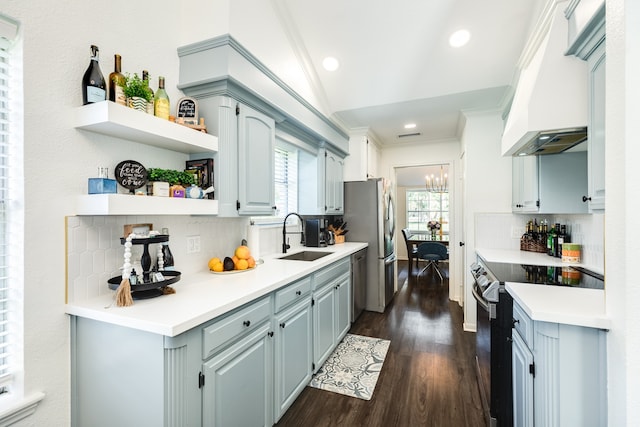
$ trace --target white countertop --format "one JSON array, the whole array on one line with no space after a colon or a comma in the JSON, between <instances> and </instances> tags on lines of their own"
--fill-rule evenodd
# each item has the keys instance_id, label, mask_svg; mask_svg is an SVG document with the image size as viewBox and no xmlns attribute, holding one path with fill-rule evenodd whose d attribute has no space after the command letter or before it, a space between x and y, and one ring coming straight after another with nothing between
<instances>
[{"instance_id":1,"label":"white countertop","mask_svg":"<svg viewBox=\"0 0 640 427\"><path fill-rule=\"evenodd\" d=\"M546 286L533 284L506 282L505 285L508 292L532 320L549 322L604 329L609 329L611 325L611 319L607 316L605 300L606 296L605 290L577 288L561 286ZM476 250L477 254L489 262L513 263L517 264L554 266L581 265L563 263L560 259L547 256L546 254L515 250L502 250L481 248ZM594 268L584 267L595 271Z\"/></svg>"},{"instance_id":2,"label":"white countertop","mask_svg":"<svg viewBox=\"0 0 640 427\"><path fill-rule=\"evenodd\" d=\"M112 304L115 292L86 301L66 304L66 313L73 315L172 337L267 294L285 285L325 267L366 247L368 243L346 242L346 243L320 248L302 248L289 252L294 253L302 250L332 252L332 254L313 261L280 260L282 253L263 257L264 262L253 270L234 274L215 274L208 271L191 274L182 274L180 281L173 286L177 293L144 300L136 300L131 307L118 307Z\"/></svg>"}]
</instances>

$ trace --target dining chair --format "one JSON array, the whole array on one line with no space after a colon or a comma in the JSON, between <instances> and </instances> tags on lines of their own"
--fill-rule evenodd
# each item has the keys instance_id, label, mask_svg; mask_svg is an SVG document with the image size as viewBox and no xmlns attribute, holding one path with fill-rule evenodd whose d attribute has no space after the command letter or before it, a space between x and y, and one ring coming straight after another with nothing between
<instances>
[{"instance_id":1,"label":"dining chair","mask_svg":"<svg viewBox=\"0 0 640 427\"><path fill-rule=\"evenodd\" d=\"M424 242L417 246L417 254L418 258L427 261L427 265L418 273L418 277L429 268L433 267L440 278L443 282L443 276L438 266L439 261L447 261L449 258L447 247L443 244L438 242Z\"/></svg>"},{"instance_id":2,"label":"dining chair","mask_svg":"<svg viewBox=\"0 0 640 427\"><path fill-rule=\"evenodd\" d=\"M411 274L412 270L411 261L415 258L416 269L418 269L418 262L419 260L418 255L417 248L414 244L409 242L408 239L410 235L410 232L408 228L403 228L402 232L407 249L407 253L409 260L409 271Z\"/></svg>"}]
</instances>

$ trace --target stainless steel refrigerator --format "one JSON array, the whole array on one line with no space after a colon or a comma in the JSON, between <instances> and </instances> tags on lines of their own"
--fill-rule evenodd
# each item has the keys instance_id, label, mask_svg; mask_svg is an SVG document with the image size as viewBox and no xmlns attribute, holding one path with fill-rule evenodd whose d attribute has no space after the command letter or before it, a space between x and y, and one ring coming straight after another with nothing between
<instances>
[{"instance_id":1,"label":"stainless steel refrigerator","mask_svg":"<svg viewBox=\"0 0 640 427\"><path fill-rule=\"evenodd\" d=\"M395 216L394 203L391 192L390 182L382 177L365 181L344 182L344 220L347 224L348 234L347 241L368 242L367 259L366 300L365 309L370 311L383 312L395 294L396 270L396 258L394 241L395 227Z\"/></svg>"}]
</instances>

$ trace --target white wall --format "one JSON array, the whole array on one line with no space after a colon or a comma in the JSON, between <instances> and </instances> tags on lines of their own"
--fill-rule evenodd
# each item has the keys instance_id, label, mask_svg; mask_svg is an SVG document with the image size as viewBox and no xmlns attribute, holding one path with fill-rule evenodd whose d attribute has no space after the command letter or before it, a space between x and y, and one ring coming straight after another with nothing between
<instances>
[{"instance_id":1,"label":"white wall","mask_svg":"<svg viewBox=\"0 0 640 427\"><path fill-rule=\"evenodd\" d=\"M468 266L475 258L475 216L479 213L511 213L511 184L512 180L511 169L512 163L511 158L504 158L500 157L501 149L501 139L503 123L499 112L487 112L485 113L465 113L466 122L461 142L466 164L464 180L464 237L465 245L463 266ZM471 292L472 280L468 268L464 268L464 326L465 330L475 331L476 317L476 307Z\"/></svg>"},{"instance_id":2,"label":"white wall","mask_svg":"<svg viewBox=\"0 0 640 427\"><path fill-rule=\"evenodd\" d=\"M101 69L106 78L112 70L114 52L122 55L123 71L142 73L142 69L150 70L152 87L157 89L158 75L166 76L167 91L173 103L180 97L175 85L178 80L177 42L181 39L178 3L169 0L115 1L108 3L93 1L63 1L33 0L22 2L2 0L0 10L21 22L24 38L24 130L25 242L24 325L25 331L24 356L26 393L41 391L47 394L35 414L19 424L26 426L69 426L70 381L69 321L64 311L65 291L65 216L74 213L76 196L87 192L87 178L96 176L98 166L108 166L112 174L116 163L126 159L135 159L150 167L169 167L183 163L184 158L155 148L142 155L137 145L79 131L72 127L74 109L82 104L81 89L82 76L89 63L89 45L96 44L100 49Z\"/></svg>"},{"instance_id":3,"label":"white wall","mask_svg":"<svg viewBox=\"0 0 640 427\"><path fill-rule=\"evenodd\" d=\"M607 56L606 75L606 187L605 244L606 296L607 312L612 320L612 327L608 334L608 380L609 386L608 413L610 426L636 425L640 417L640 326L640 311L637 306L640 299L640 279L637 268L640 257L640 228L637 221L640 210L640 169L637 162L640 157L640 145L637 140L640 133L640 105L637 101L637 96L640 92L640 36L640 3L621 0L606 0L606 52Z\"/></svg>"}]
</instances>

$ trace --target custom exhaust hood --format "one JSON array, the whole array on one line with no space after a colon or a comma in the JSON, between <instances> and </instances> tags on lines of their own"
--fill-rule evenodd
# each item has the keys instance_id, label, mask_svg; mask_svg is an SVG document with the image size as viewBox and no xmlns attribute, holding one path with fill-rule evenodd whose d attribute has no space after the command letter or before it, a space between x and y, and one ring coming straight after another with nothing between
<instances>
[{"instance_id":1,"label":"custom exhaust hood","mask_svg":"<svg viewBox=\"0 0 640 427\"><path fill-rule=\"evenodd\" d=\"M540 34L540 37L531 39L521 61L522 69L502 138L502 156L554 154L564 151L587 139L588 101L588 70L586 62L572 56L565 56L568 38L568 22L564 15L564 10L568 1L550 1L534 34Z\"/></svg>"}]
</instances>

